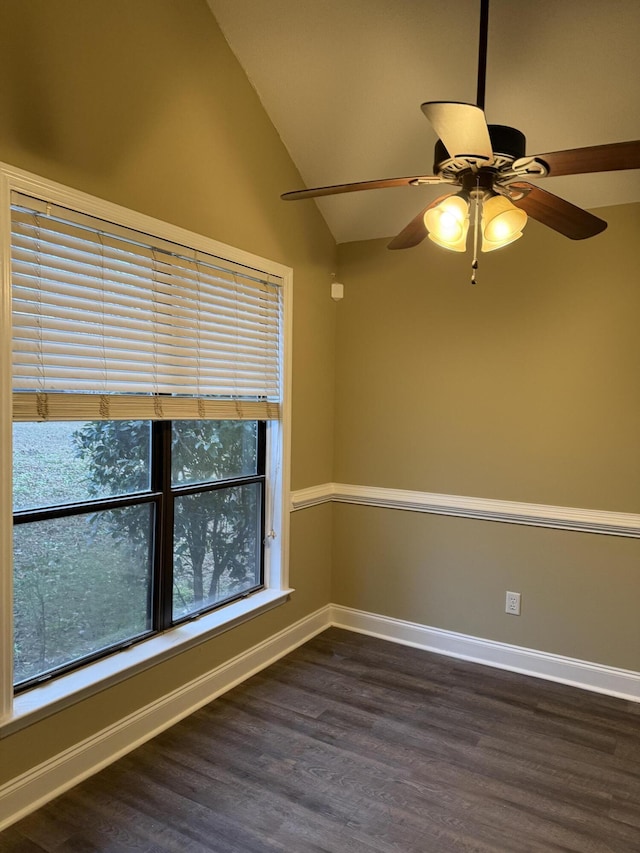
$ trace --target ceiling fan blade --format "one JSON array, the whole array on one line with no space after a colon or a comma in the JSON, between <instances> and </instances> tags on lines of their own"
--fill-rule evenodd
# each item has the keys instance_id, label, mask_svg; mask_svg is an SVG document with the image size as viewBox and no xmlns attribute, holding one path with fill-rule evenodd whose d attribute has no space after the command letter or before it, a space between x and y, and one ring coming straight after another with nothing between
<instances>
[{"instance_id":1,"label":"ceiling fan blade","mask_svg":"<svg viewBox=\"0 0 640 853\"><path fill-rule=\"evenodd\" d=\"M415 216L411 221L387 246L388 249L403 249L415 246L422 242L428 234L424 221L424 216L427 211L437 205L453 193L449 193L439 197L434 200Z\"/></svg>"},{"instance_id":2,"label":"ceiling fan blade","mask_svg":"<svg viewBox=\"0 0 640 853\"><path fill-rule=\"evenodd\" d=\"M545 225L574 240L578 240L592 237L606 229L607 225L605 221L557 196L527 182L517 182L511 184L510 189L523 190L526 194L520 199L512 198L513 204L517 207L524 210L528 215Z\"/></svg>"},{"instance_id":3,"label":"ceiling fan blade","mask_svg":"<svg viewBox=\"0 0 640 853\"><path fill-rule=\"evenodd\" d=\"M317 188L313 188L288 192L281 195L282 200L298 200L358 191L404 186L433 184L443 182L440 177L432 175L426 176L416 176L350 183Z\"/></svg>"},{"instance_id":4,"label":"ceiling fan blade","mask_svg":"<svg viewBox=\"0 0 640 853\"><path fill-rule=\"evenodd\" d=\"M488 128L483 110L472 104L453 102L426 102L421 105L421 109L430 122L451 157L470 157L477 158L485 164L493 161L494 157Z\"/></svg>"},{"instance_id":5,"label":"ceiling fan blade","mask_svg":"<svg viewBox=\"0 0 640 853\"><path fill-rule=\"evenodd\" d=\"M556 176L608 171L634 169L640 168L640 141L629 141L588 147L537 155L534 159L541 160L549 167L549 176Z\"/></svg>"}]
</instances>

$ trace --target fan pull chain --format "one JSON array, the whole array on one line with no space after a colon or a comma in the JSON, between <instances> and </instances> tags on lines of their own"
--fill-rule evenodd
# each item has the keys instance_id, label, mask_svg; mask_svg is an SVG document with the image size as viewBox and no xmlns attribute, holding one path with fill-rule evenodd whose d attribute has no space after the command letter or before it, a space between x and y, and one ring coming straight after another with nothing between
<instances>
[{"instance_id":1,"label":"fan pull chain","mask_svg":"<svg viewBox=\"0 0 640 853\"><path fill-rule=\"evenodd\" d=\"M476 273L478 266L478 260L477 256L478 246L479 222L479 178L478 176L475 196L474 215L474 255L472 263L472 267L471 284L473 285L477 284Z\"/></svg>"}]
</instances>

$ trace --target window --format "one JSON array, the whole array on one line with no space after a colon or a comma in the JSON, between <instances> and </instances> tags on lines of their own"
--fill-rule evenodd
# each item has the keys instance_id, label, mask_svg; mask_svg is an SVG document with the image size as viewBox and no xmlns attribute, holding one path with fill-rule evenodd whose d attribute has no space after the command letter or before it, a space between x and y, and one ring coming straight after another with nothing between
<instances>
[{"instance_id":1,"label":"window","mask_svg":"<svg viewBox=\"0 0 640 853\"><path fill-rule=\"evenodd\" d=\"M11 275L3 280L3 294L11 293L11 317L2 316L4 330L12 319L13 494L2 499L13 511L13 609L2 613L4 638L13 635L11 668L17 692L79 668L136 643L154 654L160 638L197 619L198 628L189 632L190 642L235 619L238 613L258 612L286 596L286 529L282 480L287 457L285 323L290 270L11 169L1 170L11 207L2 211L4 246L10 255ZM8 373L3 372L0 405L8 411ZM11 710L5 669L0 693L6 713Z\"/></svg>"},{"instance_id":2,"label":"window","mask_svg":"<svg viewBox=\"0 0 640 853\"><path fill-rule=\"evenodd\" d=\"M152 423L148 421L30 422L14 424L14 683L19 690L173 625L263 587L264 422L194 420Z\"/></svg>"}]
</instances>

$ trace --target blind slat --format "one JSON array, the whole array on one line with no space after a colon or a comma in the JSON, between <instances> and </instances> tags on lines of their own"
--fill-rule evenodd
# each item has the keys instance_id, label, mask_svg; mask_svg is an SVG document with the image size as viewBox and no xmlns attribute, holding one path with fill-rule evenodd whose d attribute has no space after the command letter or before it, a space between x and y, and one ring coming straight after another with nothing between
<instances>
[{"instance_id":1,"label":"blind slat","mask_svg":"<svg viewBox=\"0 0 640 853\"><path fill-rule=\"evenodd\" d=\"M199 364L203 372L218 365L228 365L230 369L234 368L239 356L243 358L246 371L250 371L253 364L261 373L277 375L277 368L270 361L265 359L264 351L219 346L213 354L204 356L195 352L188 345L175 349L170 362L178 364ZM73 335L63 330L58 332L49 330L50 339L49 354L51 363L65 364L67 360L93 359L104 365L104 360L90 338L85 344L85 336L80 334ZM136 339L135 345L127 338L111 338L110 349L113 359L144 364L148 364L151 357L158 356L156 343L151 339ZM40 355L38 343L30 334L36 328L29 327L23 332L21 328L19 334L16 328L16 338L21 340L20 364L26 363L30 364L39 363Z\"/></svg>"},{"instance_id":2,"label":"blind slat","mask_svg":"<svg viewBox=\"0 0 640 853\"><path fill-rule=\"evenodd\" d=\"M280 401L281 317L281 289L279 281L239 265L72 211L21 196L12 209L12 253L14 348L14 389L23 401L15 411L34 411L35 399L56 398L47 411L59 411L64 397L118 395L136 393L148 402L149 395L188 394L197 397L228 397L264 399L271 403ZM95 408L95 402L81 404Z\"/></svg>"},{"instance_id":3,"label":"blind slat","mask_svg":"<svg viewBox=\"0 0 640 853\"><path fill-rule=\"evenodd\" d=\"M248 325L239 323L234 331L222 322L200 321L198 330L198 316L181 315L176 317L167 312L167 316L157 316L155 325L139 311L133 315L120 311L112 311L96 316L95 303L83 300L66 306L64 298L56 306L47 304L45 312L40 306L21 298L14 300L14 328L33 328L45 327L52 330L77 330L78 334L95 332L104 329L112 338L120 333L124 337L159 339L163 335L168 337L178 345L177 338L170 330L177 325L183 325L180 338L187 341L196 336L204 342L210 339L213 346L217 340L222 346L226 342L234 342L235 349L277 347L278 341L277 333L267 324Z\"/></svg>"}]
</instances>

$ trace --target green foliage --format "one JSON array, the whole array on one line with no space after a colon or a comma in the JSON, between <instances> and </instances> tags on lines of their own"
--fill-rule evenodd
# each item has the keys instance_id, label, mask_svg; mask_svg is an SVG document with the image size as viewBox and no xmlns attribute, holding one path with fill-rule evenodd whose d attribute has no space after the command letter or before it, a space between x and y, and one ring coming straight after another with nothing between
<instances>
[{"instance_id":1,"label":"green foliage","mask_svg":"<svg viewBox=\"0 0 640 853\"><path fill-rule=\"evenodd\" d=\"M14 530L14 672L16 681L22 681L142 633L150 628L149 617L150 562L149 557L150 509L148 505L21 524ZM122 536L118 542L112 532L125 522L147 533L147 550L135 549Z\"/></svg>"},{"instance_id":2,"label":"green foliage","mask_svg":"<svg viewBox=\"0 0 640 853\"><path fill-rule=\"evenodd\" d=\"M119 509L98 511L16 525L14 532L14 646L15 680L20 682L150 630L150 606L153 505L142 504ZM14 431L14 506L36 508L149 491L150 483L151 430L148 421L16 424ZM254 484L240 484L178 497L174 501L174 618L179 618L258 584L259 548L259 488ZM186 421L173 423L171 476L174 486L212 482L256 473L257 424L226 421Z\"/></svg>"},{"instance_id":3,"label":"green foliage","mask_svg":"<svg viewBox=\"0 0 640 853\"><path fill-rule=\"evenodd\" d=\"M76 455L86 463L90 481L89 490L92 497L142 492L149 489L150 463L150 430L149 423L145 421L94 421L84 423L82 427L73 433L73 439L76 449Z\"/></svg>"},{"instance_id":4,"label":"green foliage","mask_svg":"<svg viewBox=\"0 0 640 853\"><path fill-rule=\"evenodd\" d=\"M185 615L256 584L257 495L255 487L247 485L180 497L174 501L174 617ZM172 430L171 477L173 486L203 483L253 474L256 470L256 424L233 421L200 421L174 421ZM146 472L143 462L149 455L149 431L147 422L111 422L87 422L74 435L77 453L88 465L96 492L135 491L144 488ZM139 542L139 531L128 525L125 532L132 542ZM120 527L113 535L122 536L124 532Z\"/></svg>"}]
</instances>

